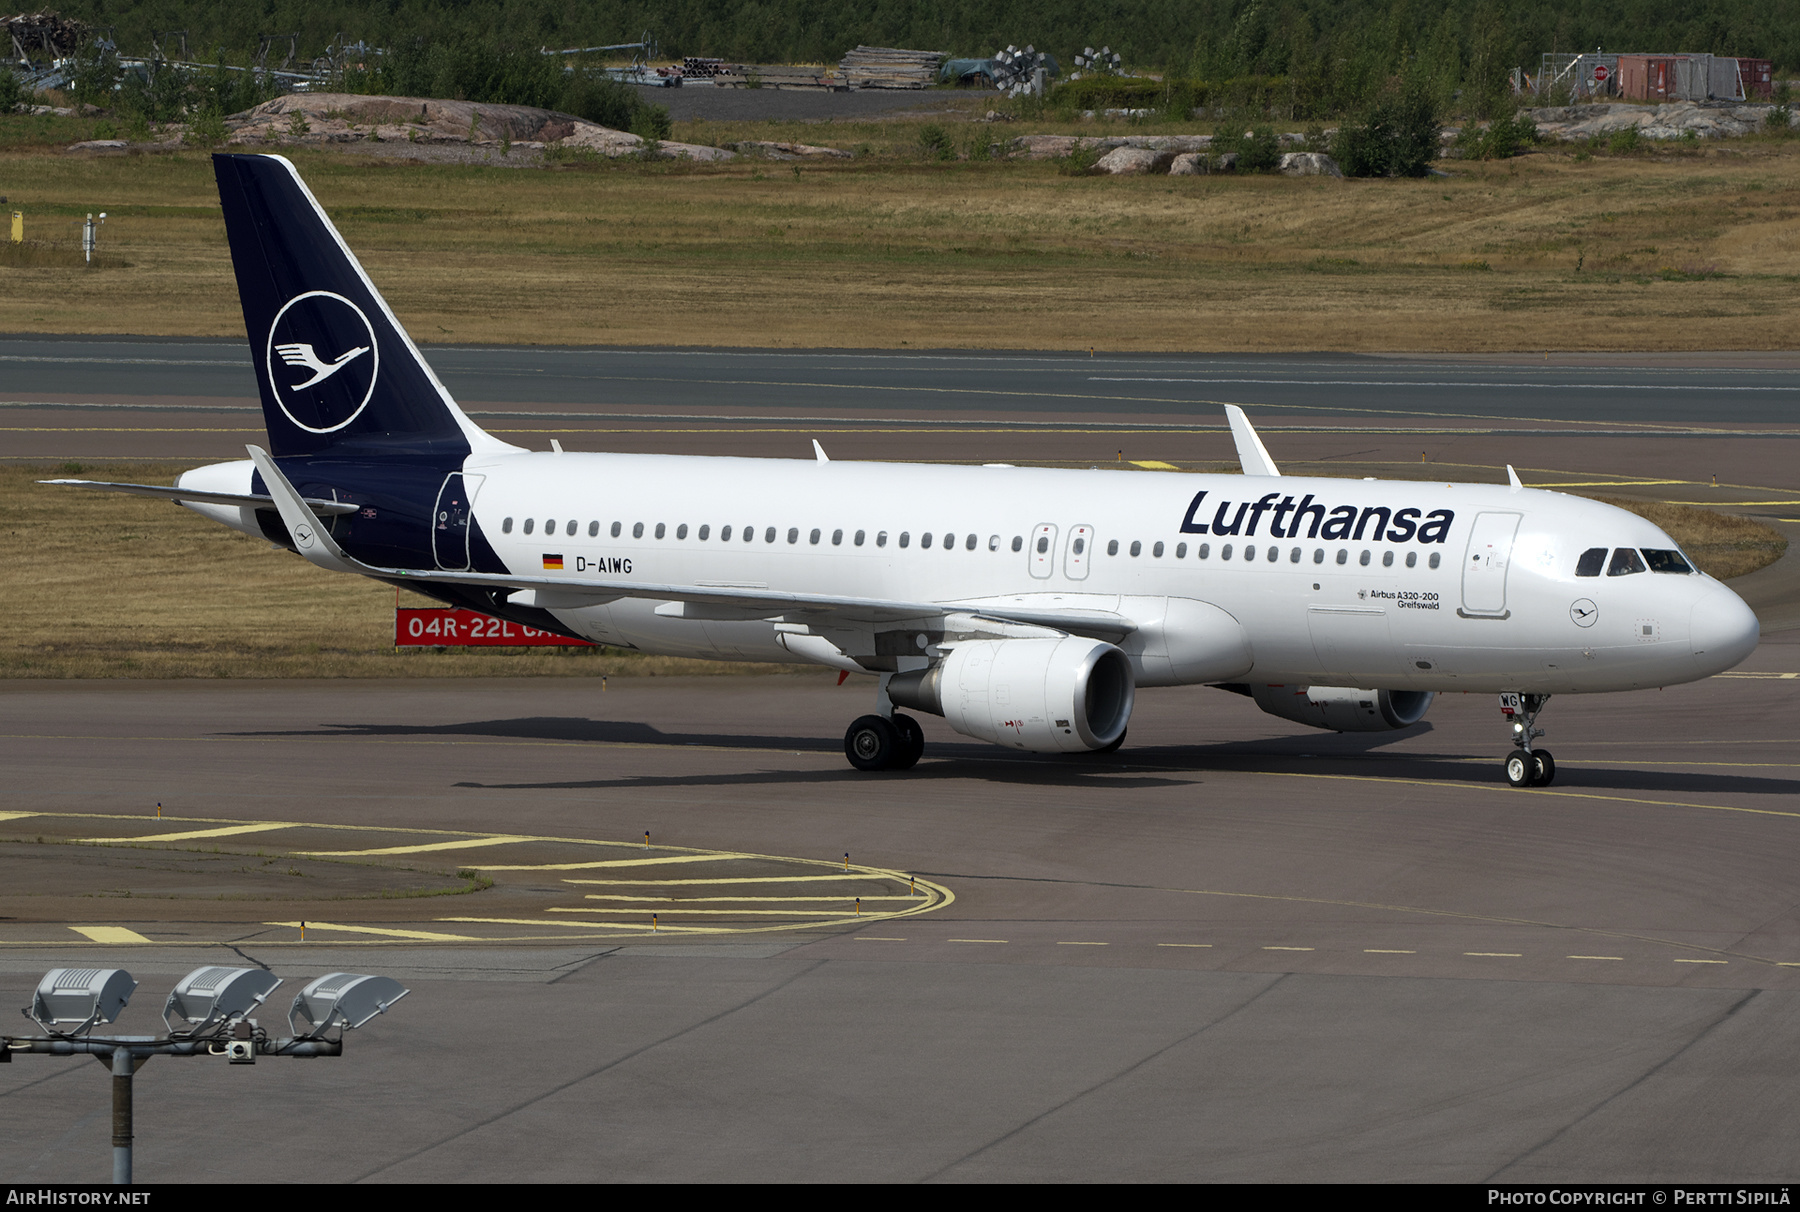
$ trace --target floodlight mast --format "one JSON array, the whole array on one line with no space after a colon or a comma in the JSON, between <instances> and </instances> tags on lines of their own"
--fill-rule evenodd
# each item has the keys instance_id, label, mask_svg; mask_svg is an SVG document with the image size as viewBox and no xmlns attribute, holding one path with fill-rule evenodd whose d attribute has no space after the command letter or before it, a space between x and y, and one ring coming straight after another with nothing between
<instances>
[{"instance_id":1,"label":"floodlight mast","mask_svg":"<svg viewBox=\"0 0 1800 1212\"><path fill-rule=\"evenodd\" d=\"M95 1056L112 1074L113 1182L125 1186L132 1182L134 1121L133 1074L152 1056L225 1055L232 1064L254 1063L256 1055L297 1057L342 1056L344 1031L359 1027L384 1012L410 991L391 978L334 972L307 985L290 1012L291 1037L271 1038L249 1015L282 981L267 969L235 969L207 966L186 975L171 993L163 1011L167 1036L94 1036L88 1033L96 1023L111 1023L124 1007L138 982L122 969L54 969L43 978L26 1013L46 1034L39 1036L0 1036L0 1063L11 1063L13 1052ZM310 1031L301 1033L295 1014L311 1023ZM187 1020L187 1027L175 1028L171 1015Z\"/></svg>"}]
</instances>

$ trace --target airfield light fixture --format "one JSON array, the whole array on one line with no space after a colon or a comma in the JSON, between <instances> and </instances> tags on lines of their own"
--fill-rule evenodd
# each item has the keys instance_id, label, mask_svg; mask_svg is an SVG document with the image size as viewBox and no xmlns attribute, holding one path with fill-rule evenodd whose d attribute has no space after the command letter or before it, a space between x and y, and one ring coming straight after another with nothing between
<instances>
[{"instance_id":1,"label":"airfield light fixture","mask_svg":"<svg viewBox=\"0 0 1800 1212\"><path fill-rule=\"evenodd\" d=\"M94 1024L113 1022L127 1004L138 982L123 969L61 968L50 970L38 985L29 1008L22 1011L46 1034L33 1036L0 1036L0 1063L10 1063L15 1052L69 1056L89 1055L107 1065L112 1076L113 1182L132 1183L133 1074L150 1056L224 1056L230 1064L254 1064L258 1055L297 1057L342 1056L342 1031L361 1027L410 992L391 977L336 972L311 981L296 998L288 1017L294 1036L274 1039L248 1017L283 981L268 969L206 966L184 975L167 998L163 1013L167 1035L98 1036L87 1033ZM324 1037L333 1026L341 1029L335 1038ZM302 1018L311 1026L303 1033L297 1023Z\"/></svg>"},{"instance_id":2,"label":"airfield light fixture","mask_svg":"<svg viewBox=\"0 0 1800 1212\"><path fill-rule=\"evenodd\" d=\"M297 1039L317 1039L336 1024L347 1030L359 1027L386 1011L410 991L393 979L375 975L344 973L333 973L313 980L295 998L289 1010L289 1026ZM303 1032L298 1022L302 1019L311 1025Z\"/></svg>"},{"instance_id":3,"label":"airfield light fixture","mask_svg":"<svg viewBox=\"0 0 1800 1212\"><path fill-rule=\"evenodd\" d=\"M206 966L190 972L178 982L166 1001L163 1016L171 1037L194 1037L241 1020L261 1004L282 981L267 969ZM177 1016L186 1021L186 1027L177 1028L173 1019Z\"/></svg>"},{"instance_id":4,"label":"airfield light fixture","mask_svg":"<svg viewBox=\"0 0 1800 1212\"><path fill-rule=\"evenodd\" d=\"M79 968L58 968L47 973L36 988L31 1005L24 1013L45 1031L60 1035L77 1035L97 1024L113 1022L128 1003L137 983L127 971L119 969Z\"/></svg>"}]
</instances>

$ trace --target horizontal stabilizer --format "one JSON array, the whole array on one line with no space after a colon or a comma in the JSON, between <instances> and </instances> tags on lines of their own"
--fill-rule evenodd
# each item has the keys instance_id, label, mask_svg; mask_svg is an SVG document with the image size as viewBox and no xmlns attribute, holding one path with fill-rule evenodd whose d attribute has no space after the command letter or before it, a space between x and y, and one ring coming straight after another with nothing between
<instances>
[{"instance_id":1,"label":"horizontal stabilizer","mask_svg":"<svg viewBox=\"0 0 1800 1212\"><path fill-rule=\"evenodd\" d=\"M243 506L274 511L277 507L271 496L256 494L242 494L189 490L180 487L66 479L38 481L45 484L81 487L138 496L167 499L179 504L185 502ZM316 514L329 516L356 513L362 506L350 503L306 497L305 502Z\"/></svg>"}]
</instances>

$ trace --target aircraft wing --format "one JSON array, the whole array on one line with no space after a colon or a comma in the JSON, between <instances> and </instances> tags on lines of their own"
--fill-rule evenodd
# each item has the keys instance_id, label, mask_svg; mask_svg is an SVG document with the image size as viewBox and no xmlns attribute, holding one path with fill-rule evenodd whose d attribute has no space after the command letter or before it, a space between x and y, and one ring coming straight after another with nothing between
<instances>
[{"instance_id":1,"label":"aircraft wing","mask_svg":"<svg viewBox=\"0 0 1800 1212\"><path fill-rule=\"evenodd\" d=\"M81 487L130 495L167 499L177 503L190 502L244 506L275 511L277 507L271 496L256 494L243 494L190 490L172 486L90 481L74 479L52 479L38 482L44 484ZM302 498L315 513L326 516L353 513L363 507L355 504L314 498Z\"/></svg>"},{"instance_id":2,"label":"aircraft wing","mask_svg":"<svg viewBox=\"0 0 1800 1212\"><path fill-rule=\"evenodd\" d=\"M1136 625L1121 615L1087 609L1064 612L791 592L750 585L701 585L659 584L612 577L546 576L393 568L365 564L341 549L265 450L252 445L248 449L302 555L315 565L335 571L353 572L398 584L415 583L456 584L531 591L530 604L547 608L573 609L628 598L687 603L732 613L718 617L758 618L784 614L825 613L847 621L878 623L909 619L935 619L954 613L1055 628L1069 633L1120 638L1136 630Z\"/></svg>"}]
</instances>

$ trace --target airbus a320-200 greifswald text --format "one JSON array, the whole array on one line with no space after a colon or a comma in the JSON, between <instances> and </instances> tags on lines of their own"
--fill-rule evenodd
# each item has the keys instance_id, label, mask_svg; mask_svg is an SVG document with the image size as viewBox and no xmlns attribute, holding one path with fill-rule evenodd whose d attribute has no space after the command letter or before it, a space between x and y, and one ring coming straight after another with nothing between
<instances>
[{"instance_id":1,"label":"airbus a320-200 greifswald text","mask_svg":"<svg viewBox=\"0 0 1800 1212\"><path fill-rule=\"evenodd\" d=\"M445 390L289 161L274 155L218 155L214 165L268 432L269 449L184 473L174 487L58 481L169 498L230 527L283 545L324 569L361 574L531 628L646 652L738 661L807 662L880 676L873 710L849 724L844 751L859 770L909 769L925 749L921 726L900 708L941 715L958 734L1040 754L1114 750L1124 740L1138 688L1204 683L1238 693L1279 718L1341 732L1415 726L1440 690L1498 693L1513 739L1504 772L1516 787L1549 783L1556 769L1535 720L1551 695L1659 687L1703 678L1737 665L1758 643L1757 619L1733 591L1696 569L1667 534L1633 513L1560 493L1497 485L1318 479L1281 475L1241 409L1227 407L1243 475L1190 475L830 461L817 442L806 460L527 451L476 427Z\"/></svg>"}]
</instances>

